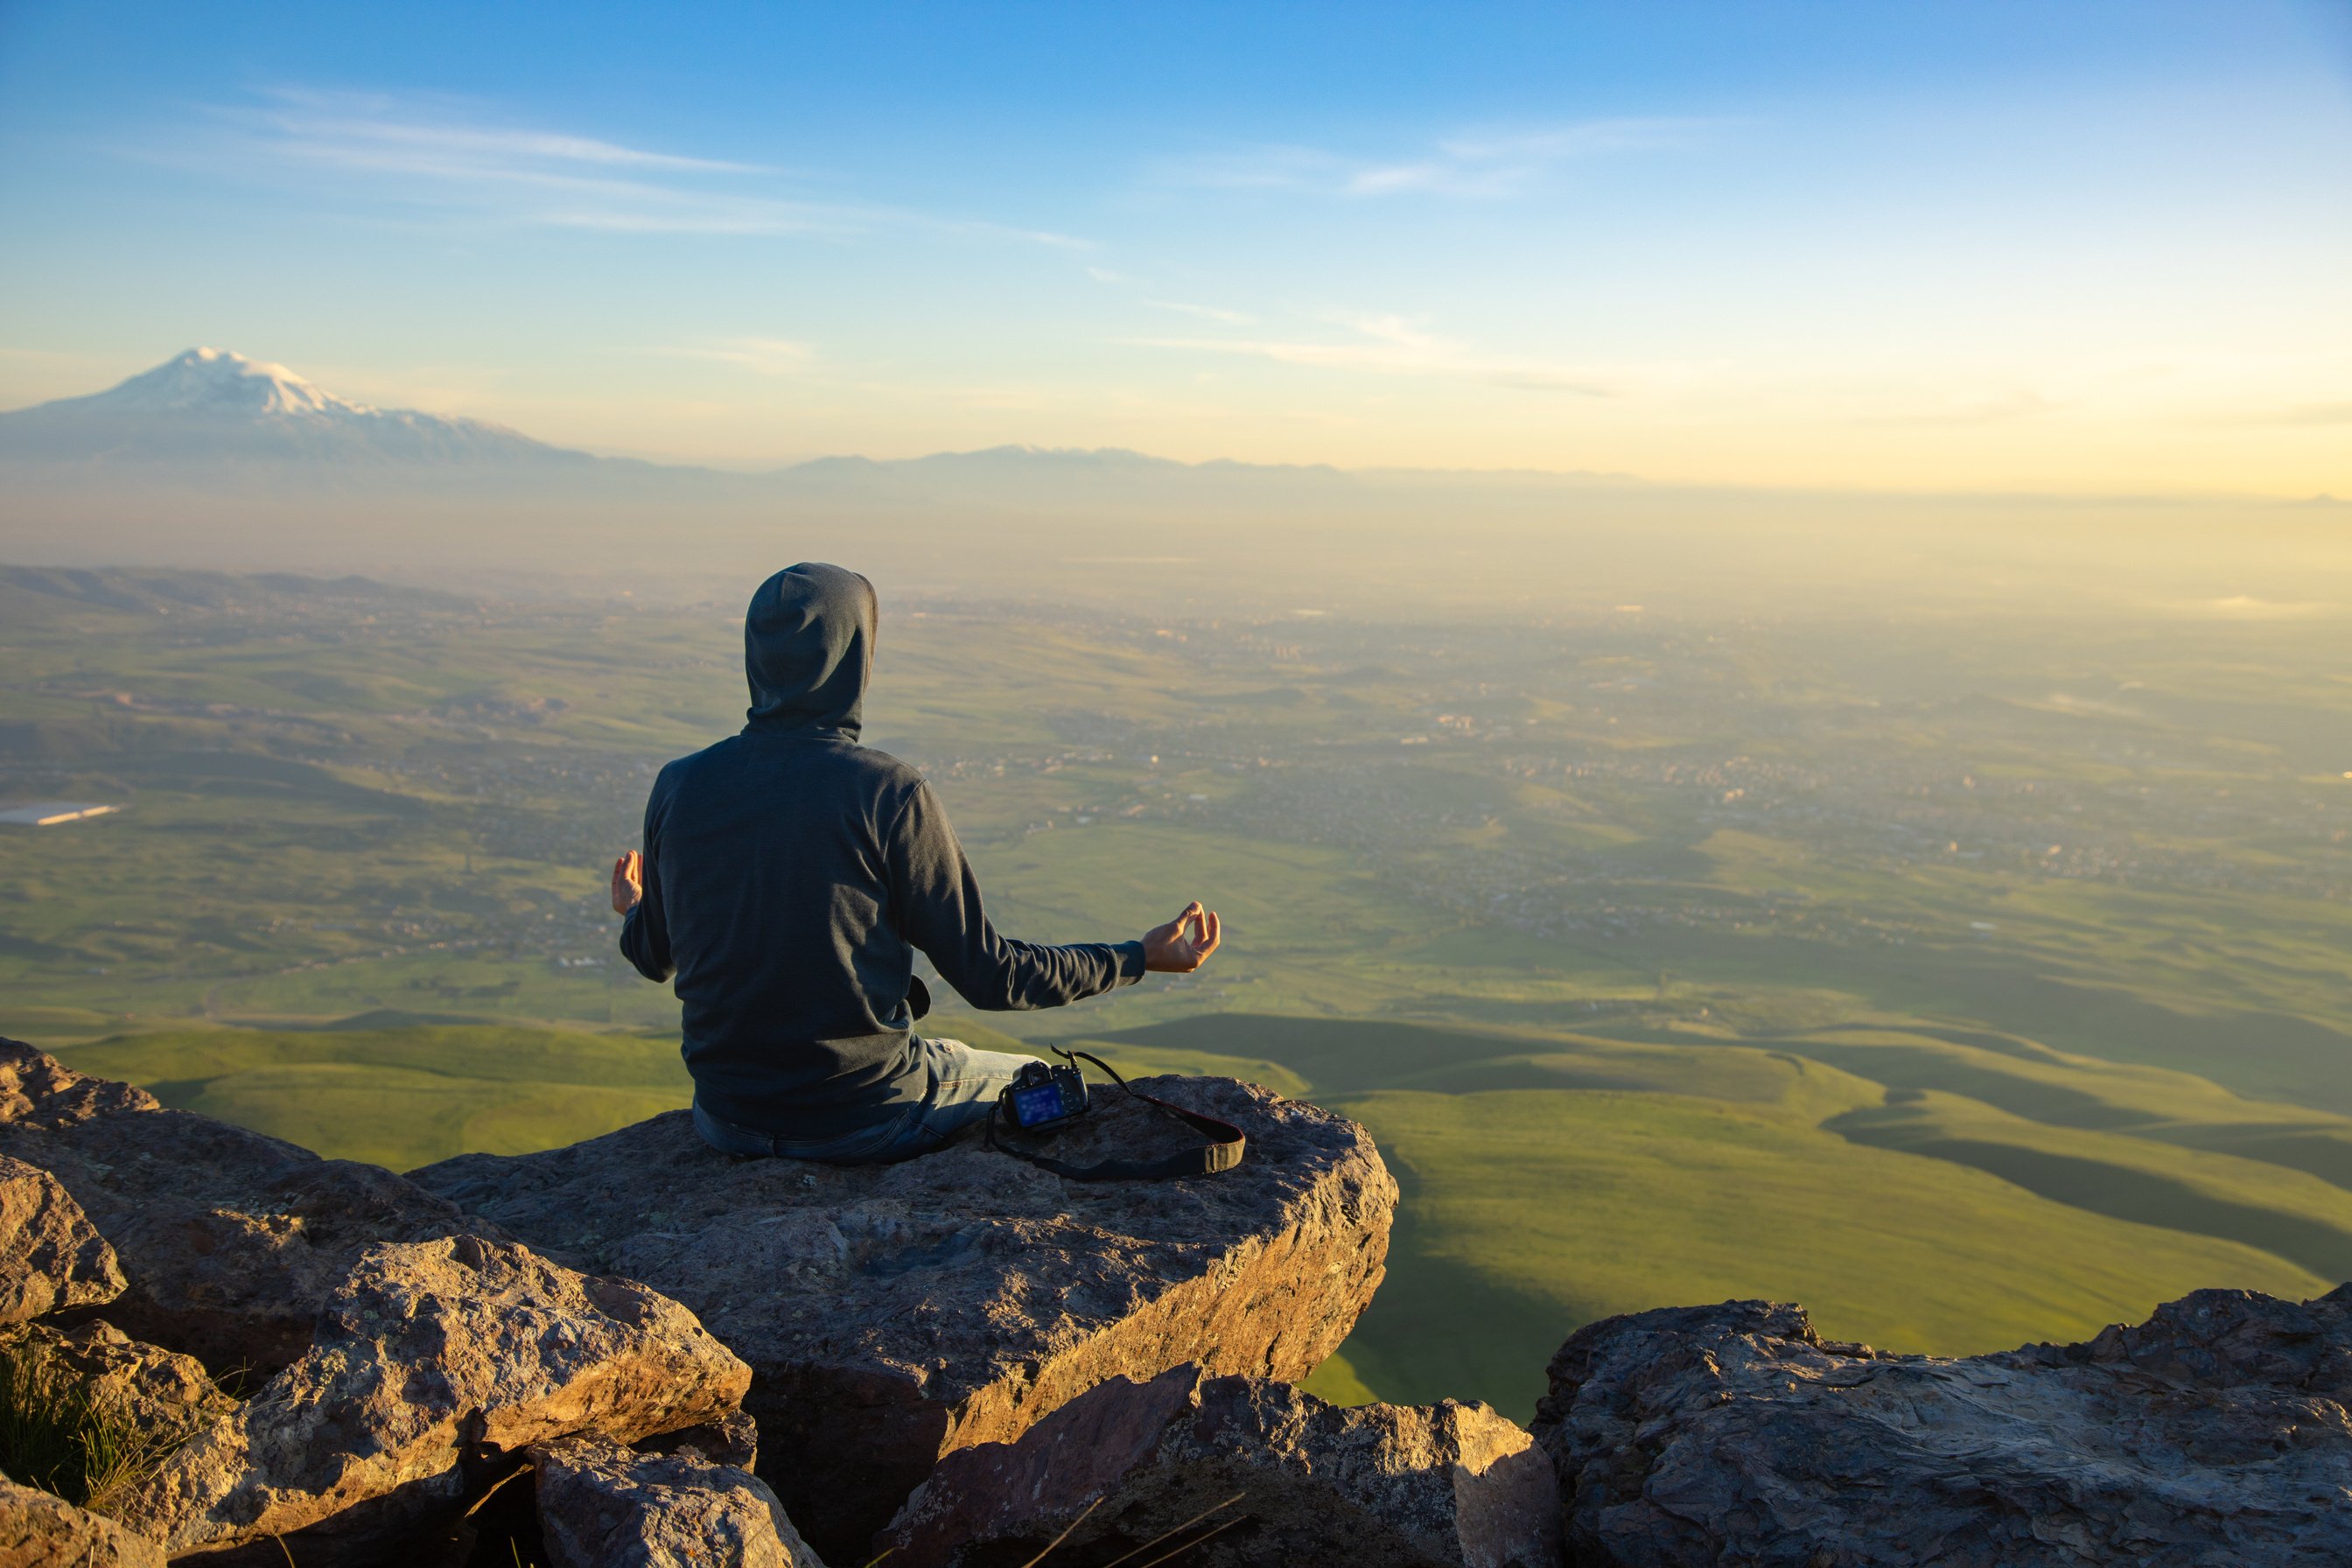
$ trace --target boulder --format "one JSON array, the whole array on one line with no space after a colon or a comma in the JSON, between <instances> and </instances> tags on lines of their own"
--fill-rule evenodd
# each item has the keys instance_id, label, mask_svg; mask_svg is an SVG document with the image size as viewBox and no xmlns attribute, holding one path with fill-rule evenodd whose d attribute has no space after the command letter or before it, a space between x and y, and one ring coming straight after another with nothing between
<instances>
[{"instance_id":1,"label":"boulder","mask_svg":"<svg viewBox=\"0 0 2352 1568\"><path fill-rule=\"evenodd\" d=\"M512 1456L532 1444L583 1431L627 1441L715 1420L738 1405L751 1373L677 1304L633 1281L583 1277L515 1246L462 1237L372 1247L326 1303L309 1350L242 1406L184 1446L113 1506L117 1518L162 1542L174 1558L283 1536L304 1568L385 1558L404 1539L451 1521L470 1485L511 1467Z\"/></svg>"},{"instance_id":2,"label":"boulder","mask_svg":"<svg viewBox=\"0 0 2352 1568\"><path fill-rule=\"evenodd\" d=\"M948 1455L876 1543L900 1568L970 1568L1026 1562L1052 1547L1049 1562L1075 1568L1180 1548L1187 1568L1250 1568L1267 1563L1364 1568L1555 1568L1560 1554L1559 1510L1552 1466L1527 1432L1485 1405L1337 1406L1282 1382L1209 1374L1196 1365L1178 1368L1145 1384L1115 1378L1046 1416L1014 1444L980 1444Z\"/></svg>"},{"instance_id":3,"label":"boulder","mask_svg":"<svg viewBox=\"0 0 2352 1568\"><path fill-rule=\"evenodd\" d=\"M320 1158L296 1146L194 1113L166 1110L142 1089L79 1074L22 1043L0 1039L0 1153L50 1172L119 1256L129 1287L109 1308L108 1318L137 1336L195 1354L219 1375L239 1371L257 1383L300 1355L320 1307L368 1247L381 1241L423 1241L471 1231L499 1240L499 1232L381 1167Z\"/></svg>"},{"instance_id":4,"label":"boulder","mask_svg":"<svg viewBox=\"0 0 2352 1568\"><path fill-rule=\"evenodd\" d=\"M2145 1325L2108 1328L2095 1340L1956 1360L1886 1353L1818 1338L1801 1308L1747 1300L1611 1318L1577 1331L1554 1358L1534 1431L1559 1468L1573 1560L1600 1568L1707 1565L1997 1568L2344 1564L2352 1555L2352 1285L2301 1306L2243 1291L2205 1290L2158 1309Z\"/></svg>"},{"instance_id":5,"label":"boulder","mask_svg":"<svg viewBox=\"0 0 2352 1568\"><path fill-rule=\"evenodd\" d=\"M0 1568L164 1568L165 1554L160 1546L111 1521L79 1509L51 1494L16 1484L0 1476Z\"/></svg>"},{"instance_id":6,"label":"boulder","mask_svg":"<svg viewBox=\"0 0 2352 1568\"><path fill-rule=\"evenodd\" d=\"M688 1305L756 1371L749 1405L762 1432L762 1471L821 1552L851 1562L943 1454L975 1443L1013 1441L1043 1415L1111 1376L1146 1379L1193 1360L1214 1373L1298 1380L1339 1345L1381 1280L1397 1188L1364 1130L1341 1117L1231 1079L1167 1077L1138 1087L1242 1126L1249 1140L1245 1163L1229 1173L1181 1181L1073 1183L986 1148L977 1135L900 1165L850 1167L730 1157L706 1147L679 1111L569 1148L515 1157L467 1155L411 1173L414 1181L577 1267L640 1278ZM1197 1142L1187 1130L1115 1092L1055 1141L1058 1157L1076 1163Z\"/></svg>"},{"instance_id":7,"label":"boulder","mask_svg":"<svg viewBox=\"0 0 2352 1568\"><path fill-rule=\"evenodd\" d=\"M217 1387L196 1358L131 1340L109 1323L94 1321L68 1329L35 1322L0 1331L0 1351L34 1362L48 1376L72 1384L97 1408L121 1418L163 1448L227 1414L236 1403Z\"/></svg>"},{"instance_id":8,"label":"boulder","mask_svg":"<svg viewBox=\"0 0 2352 1568\"><path fill-rule=\"evenodd\" d=\"M65 1308L103 1304L122 1293L125 1281L114 1251L55 1176L37 1166L0 1154L0 1323L19 1323Z\"/></svg>"},{"instance_id":9,"label":"boulder","mask_svg":"<svg viewBox=\"0 0 2352 1568\"><path fill-rule=\"evenodd\" d=\"M572 1437L532 1449L539 1519L550 1568L824 1568L796 1531L773 1490L745 1468L712 1462L689 1447L669 1454L641 1453L604 1438Z\"/></svg>"}]
</instances>

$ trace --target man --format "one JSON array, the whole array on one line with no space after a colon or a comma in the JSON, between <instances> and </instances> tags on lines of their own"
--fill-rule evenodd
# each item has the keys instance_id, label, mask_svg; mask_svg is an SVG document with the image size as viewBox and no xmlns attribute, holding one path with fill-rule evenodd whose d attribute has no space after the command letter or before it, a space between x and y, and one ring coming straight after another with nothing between
<instances>
[{"instance_id":1,"label":"man","mask_svg":"<svg viewBox=\"0 0 2352 1568\"><path fill-rule=\"evenodd\" d=\"M611 879L623 952L647 979L676 979L698 1132L722 1152L854 1163L888 1162L925 1152L986 1116L999 1091L1030 1058L913 1035L930 1001L911 966L918 949L971 1005L990 1011L1057 1006L1139 981L1146 971L1192 972L1218 947L1220 921L1197 902L1138 941L1049 947L1001 938L986 918L974 876L937 799L915 768L857 742L878 614L871 583L839 566L803 563L774 574L754 594L744 627L750 720L740 734L664 767L646 807L642 850L619 857Z\"/></svg>"}]
</instances>

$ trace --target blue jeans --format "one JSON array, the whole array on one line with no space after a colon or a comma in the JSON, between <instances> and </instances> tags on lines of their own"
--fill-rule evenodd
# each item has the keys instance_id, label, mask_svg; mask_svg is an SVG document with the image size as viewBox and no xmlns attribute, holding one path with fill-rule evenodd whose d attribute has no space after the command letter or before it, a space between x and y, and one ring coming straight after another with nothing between
<instances>
[{"instance_id":1,"label":"blue jeans","mask_svg":"<svg viewBox=\"0 0 2352 1568\"><path fill-rule=\"evenodd\" d=\"M720 1152L743 1156L779 1156L841 1164L887 1163L908 1159L937 1149L963 1130L986 1119L1000 1092L1033 1058L976 1049L952 1039L915 1039L922 1077L920 1092L877 1125L817 1142L798 1142L718 1119L697 1101L693 1109L694 1127L706 1142Z\"/></svg>"}]
</instances>

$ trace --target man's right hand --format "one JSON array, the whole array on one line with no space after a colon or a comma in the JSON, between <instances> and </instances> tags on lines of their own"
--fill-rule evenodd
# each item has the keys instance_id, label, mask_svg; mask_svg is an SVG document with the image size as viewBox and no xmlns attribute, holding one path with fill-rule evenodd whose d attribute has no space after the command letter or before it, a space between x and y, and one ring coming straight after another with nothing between
<instances>
[{"instance_id":1,"label":"man's right hand","mask_svg":"<svg viewBox=\"0 0 2352 1568\"><path fill-rule=\"evenodd\" d=\"M1216 949L1221 940L1221 927L1218 915L1194 900L1172 921L1147 931L1143 938L1147 971L1164 973L1190 973L1198 969Z\"/></svg>"},{"instance_id":2,"label":"man's right hand","mask_svg":"<svg viewBox=\"0 0 2352 1568\"><path fill-rule=\"evenodd\" d=\"M644 858L639 851L624 852L616 860L613 868L611 889L612 906L616 914L627 915L637 904L643 897Z\"/></svg>"}]
</instances>

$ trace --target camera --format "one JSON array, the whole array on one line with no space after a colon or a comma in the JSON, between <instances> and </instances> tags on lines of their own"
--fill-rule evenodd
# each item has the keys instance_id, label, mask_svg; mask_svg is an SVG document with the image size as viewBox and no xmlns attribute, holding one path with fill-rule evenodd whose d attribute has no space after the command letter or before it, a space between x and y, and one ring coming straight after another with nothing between
<instances>
[{"instance_id":1,"label":"camera","mask_svg":"<svg viewBox=\"0 0 2352 1568\"><path fill-rule=\"evenodd\" d=\"M1081 1072L1074 1065L1053 1065L1033 1060L1021 1068L1011 1084L1000 1092L999 1106L1007 1122L1024 1131L1033 1131L1057 1127L1085 1112L1087 1108L1087 1089Z\"/></svg>"}]
</instances>

